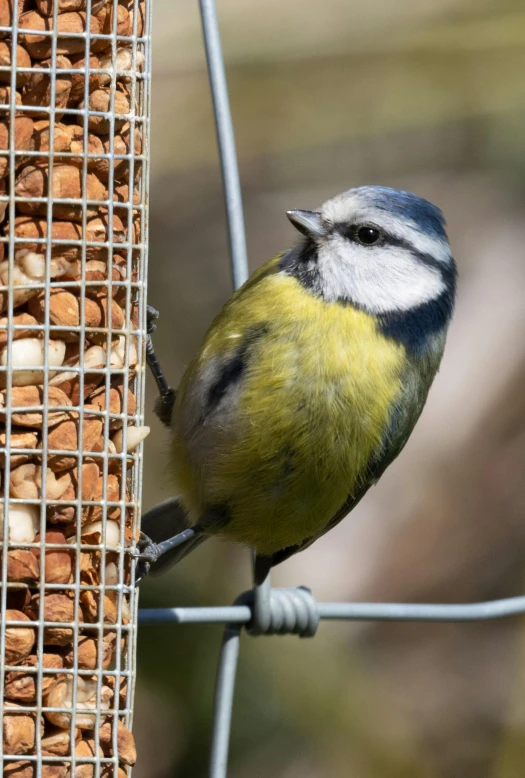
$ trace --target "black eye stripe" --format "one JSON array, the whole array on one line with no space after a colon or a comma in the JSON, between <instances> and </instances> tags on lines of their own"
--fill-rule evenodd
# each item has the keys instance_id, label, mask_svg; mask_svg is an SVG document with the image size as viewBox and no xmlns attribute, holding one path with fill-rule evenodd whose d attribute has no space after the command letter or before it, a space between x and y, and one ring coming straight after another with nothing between
<instances>
[{"instance_id":1,"label":"black eye stripe","mask_svg":"<svg viewBox=\"0 0 525 778\"><path fill-rule=\"evenodd\" d=\"M411 242L405 239L399 238L389 234L390 235L386 235L386 241L389 245L400 248L410 252L420 263L439 270L442 275L448 273L447 264L440 261L430 254L417 249Z\"/></svg>"},{"instance_id":2,"label":"black eye stripe","mask_svg":"<svg viewBox=\"0 0 525 778\"><path fill-rule=\"evenodd\" d=\"M414 255L421 263L439 270L442 274L446 272L446 265L434 258L431 254L423 252L417 249L409 240L398 237L373 224L356 224L341 223L333 225L333 230L339 234L344 238L359 243L356 238L356 231L364 227L376 229L381 233L381 239L380 243L374 245L383 245L400 248L408 251Z\"/></svg>"}]
</instances>

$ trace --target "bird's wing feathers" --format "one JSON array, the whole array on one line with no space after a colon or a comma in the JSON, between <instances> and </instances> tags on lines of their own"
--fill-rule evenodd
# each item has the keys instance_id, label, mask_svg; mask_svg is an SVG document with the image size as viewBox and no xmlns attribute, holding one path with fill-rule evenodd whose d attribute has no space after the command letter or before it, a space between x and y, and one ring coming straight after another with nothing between
<instances>
[{"instance_id":1,"label":"bird's wing feathers","mask_svg":"<svg viewBox=\"0 0 525 778\"><path fill-rule=\"evenodd\" d=\"M183 436L191 434L221 406L235 401L235 388L243 378L256 342L267 332L270 312L267 305L262 305L259 296L256 304L252 305L247 316L245 299L251 295L260 281L266 276L270 276L279 272L280 254L258 269L241 288L237 290L212 322L200 351L189 367L178 391L174 421L176 425L183 416L184 425ZM244 313L239 316L239 308Z\"/></svg>"}]
</instances>

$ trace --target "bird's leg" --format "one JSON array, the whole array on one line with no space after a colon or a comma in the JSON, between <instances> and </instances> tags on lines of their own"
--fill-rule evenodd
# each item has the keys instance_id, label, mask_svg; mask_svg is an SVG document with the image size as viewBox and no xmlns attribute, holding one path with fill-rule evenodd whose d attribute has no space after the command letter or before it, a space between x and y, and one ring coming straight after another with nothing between
<instances>
[{"instance_id":1,"label":"bird's leg","mask_svg":"<svg viewBox=\"0 0 525 778\"><path fill-rule=\"evenodd\" d=\"M273 564L273 560L271 556L263 556L255 554L253 561L253 570L254 586L262 586L268 578L271 568Z\"/></svg>"},{"instance_id":2,"label":"bird's leg","mask_svg":"<svg viewBox=\"0 0 525 778\"><path fill-rule=\"evenodd\" d=\"M141 532L136 551L132 554L138 563L135 578L135 583L139 582L148 575L152 564L158 561L161 556L183 544L198 534L198 530L193 528L189 528L166 540L156 543L149 538L145 533Z\"/></svg>"},{"instance_id":3,"label":"bird's leg","mask_svg":"<svg viewBox=\"0 0 525 778\"><path fill-rule=\"evenodd\" d=\"M176 393L169 385L154 350L151 334L156 330L156 321L159 316L158 311L151 306L147 304L147 327L146 358L148 366L156 382L159 393L159 397L155 403L154 410L159 419L165 426L169 426Z\"/></svg>"},{"instance_id":4,"label":"bird's leg","mask_svg":"<svg viewBox=\"0 0 525 778\"><path fill-rule=\"evenodd\" d=\"M156 322L159 317L159 312L151 306L147 304L147 330L146 353L147 363L155 380L161 397L166 396L171 390L167 382L163 371L155 353L151 335L156 331Z\"/></svg>"}]
</instances>

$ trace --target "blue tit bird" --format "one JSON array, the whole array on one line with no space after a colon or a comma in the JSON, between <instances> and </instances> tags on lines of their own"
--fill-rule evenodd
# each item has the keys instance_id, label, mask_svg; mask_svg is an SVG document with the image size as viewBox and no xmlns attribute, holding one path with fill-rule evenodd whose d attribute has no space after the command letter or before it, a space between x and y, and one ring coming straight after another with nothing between
<instances>
[{"instance_id":1,"label":"blue tit bird","mask_svg":"<svg viewBox=\"0 0 525 778\"><path fill-rule=\"evenodd\" d=\"M236 292L217 315L175 393L161 383L160 415L171 429L171 471L176 496L143 516L144 539L141 557L154 570L177 561L211 535L234 541L256 550L259 570L264 571L307 547L339 523L353 509L403 449L419 417L441 360L455 299L456 269L440 209L414 194L376 185L352 189L329 200L318 211L292 210L286 215L302 235L301 243L268 261Z\"/></svg>"}]
</instances>

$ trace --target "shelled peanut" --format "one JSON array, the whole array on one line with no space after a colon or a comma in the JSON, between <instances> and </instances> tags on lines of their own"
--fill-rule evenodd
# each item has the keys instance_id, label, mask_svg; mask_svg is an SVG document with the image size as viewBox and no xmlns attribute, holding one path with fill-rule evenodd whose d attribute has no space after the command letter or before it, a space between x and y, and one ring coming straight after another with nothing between
<instances>
[{"instance_id":1,"label":"shelled peanut","mask_svg":"<svg viewBox=\"0 0 525 778\"><path fill-rule=\"evenodd\" d=\"M71 755L76 757L75 778L94 778L93 757L110 758L116 742L121 777L136 760L135 743L119 712L129 707L126 678L113 674L118 651L120 669L129 669L129 596L114 587L130 584L130 558L124 551L136 537L132 479L133 452L150 430L136 425L136 377L139 366L138 304L143 217L141 72L144 64L144 0L25 0L0 0L0 28L12 25L14 8L19 21L16 48L9 32L0 31L0 91L0 196L14 196L14 210L0 199L0 559L6 556L7 609L0 617L12 623L6 627L2 748L7 756L3 774L12 778L34 778L35 762L23 758L34 754L40 741L43 778L66 778L71 775ZM47 711L37 719L36 703L61 711ZM110 762L102 765L102 776L114 774ZM71 729L73 698L76 702L75 729Z\"/></svg>"}]
</instances>

